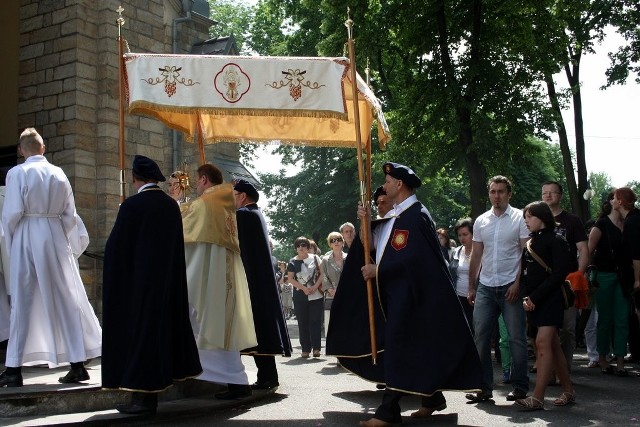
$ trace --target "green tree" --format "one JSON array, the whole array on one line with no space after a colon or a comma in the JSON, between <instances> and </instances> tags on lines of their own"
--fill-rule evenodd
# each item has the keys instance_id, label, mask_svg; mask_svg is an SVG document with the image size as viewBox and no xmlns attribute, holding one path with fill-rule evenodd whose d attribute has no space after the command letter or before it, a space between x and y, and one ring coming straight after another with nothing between
<instances>
[{"instance_id":1,"label":"green tree","mask_svg":"<svg viewBox=\"0 0 640 427\"><path fill-rule=\"evenodd\" d=\"M619 48L617 52L610 53L611 65L607 72L607 86L615 84L625 84L630 73L635 73L635 82L640 83L640 30L640 4L635 0L623 0L624 6L620 14L614 17L613 24L619 33L623 36L627 43Z\"/></svg>"},{"instance_id":2,"label":"green tree","mask_svg":"<svg viewBox=\"0 0 640 427\"><path fill-rule=\"evenodd\" d=\"M239 2L236 0L208 0L210 7L210 18L218 23L210 28L210 37L215 38L224 37L233 35L241 54L247 55L251 52L250 45L247 43L251 36L249 31L250 25L254 20L254 7L243 2Z\"/></svg>"},{"instance_id":3,"label":"green tree","mask_svg":"<svg viewBox=\"0 0 640 427\"><path fill-rule=\"evenodd\" d=\"M592 172L589 176L589 181L592 191L593 196L589 200L590 212L592 218L597 218L599 214L602 205L607 199L609 193L613 187L609 175L604 172Z\"/></svg>"}]
</instances>

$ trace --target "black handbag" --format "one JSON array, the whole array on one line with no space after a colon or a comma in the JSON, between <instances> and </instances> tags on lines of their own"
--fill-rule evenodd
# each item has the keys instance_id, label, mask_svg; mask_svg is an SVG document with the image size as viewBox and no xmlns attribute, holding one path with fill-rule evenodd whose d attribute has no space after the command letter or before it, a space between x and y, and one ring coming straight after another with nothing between
<instances>
[{"instance_id":1,"label":"black handbag","mask_svg":"<svg viewBox=\"0 0 640 427\"><path fill-rule=\"evenodd\" d=\"M572 288L570 280L564 280L561 286L561 289L563 297L564 309L567 309L574 306L575 302L575 293ZM547 273L551 273L552 270L547 265L531 248L531 241L529 240L526 244L526 249L538 264L542 266Z\"/></svg>"}]
</instances>

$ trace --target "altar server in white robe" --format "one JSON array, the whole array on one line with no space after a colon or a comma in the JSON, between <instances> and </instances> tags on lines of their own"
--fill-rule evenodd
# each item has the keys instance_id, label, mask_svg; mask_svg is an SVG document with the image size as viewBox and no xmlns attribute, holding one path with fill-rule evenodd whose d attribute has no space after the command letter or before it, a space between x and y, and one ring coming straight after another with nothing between
<instances>
[{"instance_id":1,"label":"altar server in white robe","mask_svg":"<svg viewBox=\"0 0 640 427\"><path fill-rule=\"evenodd\" d=\"M10 334L5 364L6 369L0 376L0 386L22 386L21 366L47 363L51 368L71 362L71 370L58 380L62 383L73 383L89 380L89 375L84 366L86 359L101 356L101 328L87 297L70 243L73 233L79 233L73 193L69 182L62 169L50 164L43 155L45 150L42 138L34 128L28 128L21 134L19 148L26 161L12 169L7 173L5 201L2 216L10 263L9 290L11 297Z\"/></svg>"},{"instance_id":2,"label":"altar server in white robe","mask_svg":"<svg viewBox=\"0 0 640 427\"><path fill-rule=\"evenodd\" d=\"M221 171L210 163L199 167L197 171L196 191L199 197L188 204L183 213L183 221L189 302L192 308L192 323L200 356L203 373L198 379L220 383L228 383L229 390L215 395L221 399L238 399L252 394L248 379L240 357L240 351L257 345L248 285L240 254L236 220L236 211L232 185L223 181Z\"/></svg>"}]
</instances>

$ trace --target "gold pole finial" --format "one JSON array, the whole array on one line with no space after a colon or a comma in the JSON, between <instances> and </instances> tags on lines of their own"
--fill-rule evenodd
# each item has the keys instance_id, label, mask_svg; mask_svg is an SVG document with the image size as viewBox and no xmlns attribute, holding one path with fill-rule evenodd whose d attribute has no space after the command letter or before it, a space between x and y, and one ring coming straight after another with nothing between
<instances>
[{"instance_id":1,"label":"gold pole finial","mask_svg":"<svg viewBox=\"0 0 640 427\"><path fill-rule=\"evenodd\" d=\"M124 25L125 21L123 17L122 18L122 13L124 10L121 5L116 9L117 14L118 12L118 17L116 21L116 22L118 26L118 37L122 36L121 35L121 27Z\"/></svg>"},{"instance_id":2,"label":"gold pole finial","mask_svg":"<svg viewBox=\"0 0 640 427\"><path fill-rule=\"evenodd\" d=\"M348 38L351 39L352 39L352 28L354 23L352 19L350 17L350 7L347 7L347 19L344 23L348 30Z\"/></svg>"},{"instance_id":3,"label":"gold pole finial","mask_svg":"<svg viewBox=\"0 0 640 427\"><path fill-rule=\"evenodd\" d=\"M365 70L366 78L366 82L367 86L370 86L370 64L369 57L367 57L366 67Z\"/></svg>"}]
</instances>

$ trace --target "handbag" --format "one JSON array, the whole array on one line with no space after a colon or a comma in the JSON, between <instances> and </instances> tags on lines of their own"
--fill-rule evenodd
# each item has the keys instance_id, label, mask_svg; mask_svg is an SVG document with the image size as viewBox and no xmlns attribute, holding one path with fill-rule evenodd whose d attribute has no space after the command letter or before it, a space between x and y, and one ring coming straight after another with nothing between
<instances>
[{"instance_id":1,"label":"handbag","mask_svg":"<svg viewBox=\"0 0 640 427\"><path fill-rule=\"evenodd\" d=\"M575 293L572 288L571 284L568 280L564 280L562 284L561 289L563 297L563 302L564 310L574 306L575 302ZM531 241L529 240L526 244L526 249L538 264L542 266L547 273L551 273L552 270L547 265L531 248Z\"/></svg>"}]
</instances>

